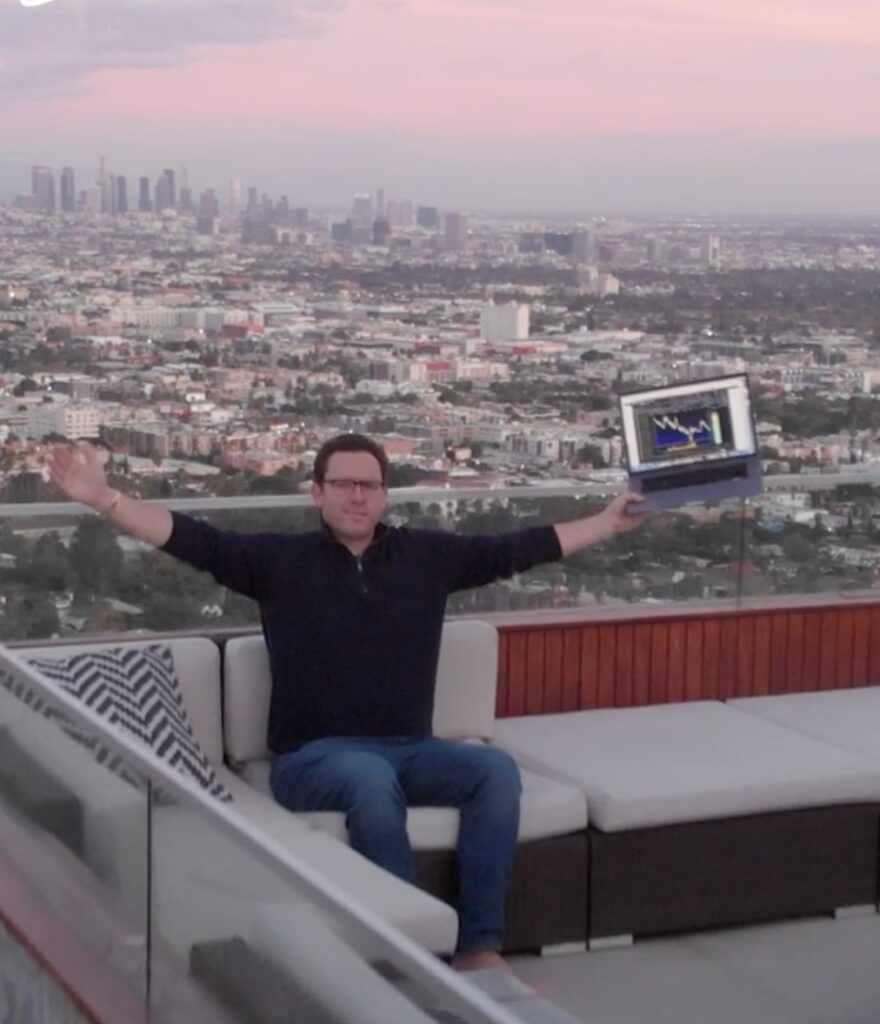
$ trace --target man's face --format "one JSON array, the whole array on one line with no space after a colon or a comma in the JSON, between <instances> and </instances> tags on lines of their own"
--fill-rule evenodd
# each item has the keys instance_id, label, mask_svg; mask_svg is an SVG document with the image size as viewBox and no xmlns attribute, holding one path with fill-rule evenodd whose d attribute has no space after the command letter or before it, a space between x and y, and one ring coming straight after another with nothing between
<instances>
[{"instance_id":1,"label":"man's face","mask_svg":"<svg viewBox=\"0 0 880 1024\"><path fill-rule=\"evenodd\" d=\"M314 501L321 511L323 518L337 539L345 545L365 546L369 543L386 505L387 492L382 482L381 468L376 458L367 452L335 452L328 461L323 484L313 483L311 492Z\"/></svg>"}]
</instances>

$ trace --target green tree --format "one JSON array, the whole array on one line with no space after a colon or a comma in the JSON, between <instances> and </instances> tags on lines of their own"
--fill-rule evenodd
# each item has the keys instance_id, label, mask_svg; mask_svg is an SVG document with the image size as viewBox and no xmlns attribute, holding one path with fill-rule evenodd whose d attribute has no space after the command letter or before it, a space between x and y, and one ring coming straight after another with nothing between
<instances>
[{"instance_id":1,"label":"green tree","mask_svg":"<svg viewBox=\"0 0 880 1024\"><path fill-rule=\"evenodd\" d=\"M69 561L77 587L90 597L111 593L118 585L122 573L123 557L121 549L117 543L115 530L102 518L90 515L82 518L74 534L69 551Z\"/></svg>"},{"instance_id":2,"label":"green tree","mask_svg":"<svg viewBox=\"0 0 880 1024\"><path fill-rule=\"evenodd\" d=\"M37 539L29 555L19 562L17 575L19 579L35 592L58 592L68 590L72 582L72 575L67 553L57 534L53 532L44 535Z\"/></svg>"}]
</instances>

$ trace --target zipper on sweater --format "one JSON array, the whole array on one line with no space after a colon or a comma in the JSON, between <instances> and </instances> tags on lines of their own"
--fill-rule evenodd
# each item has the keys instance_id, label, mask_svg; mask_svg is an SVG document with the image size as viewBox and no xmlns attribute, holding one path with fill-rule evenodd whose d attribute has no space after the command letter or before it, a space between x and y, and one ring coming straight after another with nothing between
<instances>
[{"instance_id":1,"label":"zipper on sweater","mask_svg":"<svg viewBox=\"0 0 880 1024\"><path fill-rule=\"evenodd\" d=\"M369 592L364 573L363 561L361 556L355 556L359 582L361 593L366 596Z\"/></svg>"}]
</instances>

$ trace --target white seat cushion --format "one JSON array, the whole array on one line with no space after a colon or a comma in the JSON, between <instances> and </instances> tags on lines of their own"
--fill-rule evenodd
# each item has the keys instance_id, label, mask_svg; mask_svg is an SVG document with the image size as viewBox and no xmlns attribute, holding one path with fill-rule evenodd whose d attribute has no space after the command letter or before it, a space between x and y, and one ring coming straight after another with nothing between
<instances>
[{"instance_id":1,"label":"white seat cushion","mask_svg":"<svg viewBox=\"0 0 880 1024\"><path fill-rule=\"evenodd\" d=\"M805 807L880 799L880 769L865 759L714 701L679 704L604 710L504 719L497 721L495 742L529 767L578 784L587 796L590 822L605 832Z\"/></svg>"},{"instance_id":2,"label":"white seat cushion","mask_svg":"<svg viewBox=\"0 0 880 1024\"><path fill-rule=\"evenodd\" d=\"M572 833L584 829L588 820L585 797L578 787L525 770L521 769L523 788L519 835L519 842ZM452 850L456 848L459 825L459 812L452 808L415 807L408 809L407 830L413 848L419 850ZM346 843L348 835L343 812L298 812L295 817ZM254 761L243 767L242 776L256 790L272 799L269 784L270 762ZM230 789L236 798L239 791Z\"/></svg>"},{"instance_id":3,"label":"white seat cushion","mask_svg":"<svg viewBox=\"0 0 880 1024\"><path fill-rule=\"evenodd\" d=\"M154 920L157 935L185 957L194 942L222 939L245 934L252 915L266 905L296 904L300 899L296 887L194 812L180 806L165 806L155 809L152 827ZM309 828L293 828L282 842L290 855L334 884L346 898L365 907L433 952L444 953L454 950L457 937L457 916L451 907L377 867L344 844ZM275 807L283 828L293 816ZM229 813L240 813L237 801L229 805Z\"/></svg>"},{"instance_id":4,"label":"white seat cushion","mask_svg":"<svg viewBox=\"0 0 880 1024\"><path fill-rule=\"evenodd\" d=\"M439 659L433 725L435 735L445 738L491 738L494 721L497 679L498 635L494 627L476 619L444 622ZM227 641L224 653L225 736L227 752L235 765L268 758L267 731L271 691L270 665L264 637L259 634Z\"/></svg>"},{"instance_id":5,"label":"white seat cushion","mask_svg":"<svg viewBox=\"0 0 880 1024\"><path fill-rule=\"evenodd\" d=\"M233 797L235 810L246 818L257 829L283 844L289 839L310 827L302 816L286 811L271 796L258 791L229 769L217 767L216 773Z\"/></svg>"},{"instance_id":6,"label":"white seat cushion","mask_svg":"<svg viewBox=\"0 0 880 1024\"><path fill-rule=\"evenodd\" d=\"M223 760L223 743L220 670L220 650L214 642L204 637L158 640L154 638L137 641L106 642L94 644L47 646L22 649L19 653L25 658L38 657L61 658L102 649L153 646L159 643L171 650L182 699L198 744L212 764L221 764Z\"/></svg>"},{"instance_id":7,"label":"white seat cushion","mask_svg":"<svg viewBox=\"0 0 880 1024\"><path fill-rule=\"evenodd\" d=\"M858 688L739 699L728 701L728 706L834 745L876 763L880 763L880 687Z\"/></svg>"}]
</instances>

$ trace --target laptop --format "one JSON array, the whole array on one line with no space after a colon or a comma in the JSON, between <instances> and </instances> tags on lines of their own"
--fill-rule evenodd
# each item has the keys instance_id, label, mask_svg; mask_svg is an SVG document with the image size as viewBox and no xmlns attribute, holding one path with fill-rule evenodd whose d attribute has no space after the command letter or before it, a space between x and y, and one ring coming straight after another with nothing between
<instances>
[{"instance_id":1,"label":"laptop","mask_svg":"<svg viewBox=\"0 0 880 1024\"><path fill-rule=\"evenodd\" d=\"M620 411L631 490L645 496L646 504L637 510L674 508L689 502L706 502L761 493L763 487L762 472L747 375L740 374L631 392L620 395Z\"/></svg>"}]
</instances>

